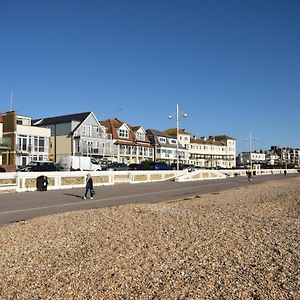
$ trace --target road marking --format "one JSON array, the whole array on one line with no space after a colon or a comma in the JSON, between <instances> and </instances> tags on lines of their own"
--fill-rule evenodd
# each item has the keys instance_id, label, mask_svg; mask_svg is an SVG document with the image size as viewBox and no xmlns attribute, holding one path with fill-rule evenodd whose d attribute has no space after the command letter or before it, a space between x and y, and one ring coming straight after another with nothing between
<instances>
[{"instance_id":1,"label":"road marking","mask_svg":"<svg viewBox=\"0 0 300 300\"><path fill-rule=\"evenodd\" d=\"M191 187L182 187L184 188L171 189L162 191L158 191L149 193L143 193L125 196L119 196L108 198L101 199L97 199L89 200L91 199L83 200L83 198L81 202L76 202L61 204L49 206L44 206L25 209L16 210L10 211L0 212L0 215L4 215L17 213L24 212L40 210L64 207L75 205L79 205L95 203L100 202L109 201L120 199L132 198L137 197L149 195L161 194L164 193L180 191L184 190L191 189ZM208 185L210 186L222 185L224 183L217 183L213 184Z\"/></svg>"}]
</instances>

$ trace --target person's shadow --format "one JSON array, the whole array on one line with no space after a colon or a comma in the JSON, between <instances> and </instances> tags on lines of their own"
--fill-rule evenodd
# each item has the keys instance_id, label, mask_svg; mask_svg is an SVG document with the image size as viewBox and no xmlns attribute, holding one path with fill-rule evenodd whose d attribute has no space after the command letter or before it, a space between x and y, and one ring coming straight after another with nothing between
<instances>
[{"instance_id":1,"label":"person's shadow","mask_svg":"<svg viewBox=\"0 0 300 300\"><path fill-rule=\"evenodd\" d=\"M82 199L84 197L81 195L66 193L64 193L64 195L72 196L78 198Z\"/></svg>"}]
</instances>

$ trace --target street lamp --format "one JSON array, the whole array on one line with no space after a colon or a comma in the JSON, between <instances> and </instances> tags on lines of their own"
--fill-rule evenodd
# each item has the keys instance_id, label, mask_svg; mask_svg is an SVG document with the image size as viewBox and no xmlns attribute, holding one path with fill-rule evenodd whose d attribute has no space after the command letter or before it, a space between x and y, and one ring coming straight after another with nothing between
<instances>
[{"instance_id":1,"label":"street lamp","mask_svg":"<svg viewBox=\"0 0 300 300\"><path fill-rule=\"evenodd\" d=\"M251 156L252 148L252 143L253 139L255 142L257 139L258 138L253 138L252 134L251 133L250 131L249 138L245 138L245 141L249 140L249 149L250 165L250 171L252 175L252 154Z\"/></svg>"},{"instance_id":2,"label":"street lamp","mask_svg":"<svg viewBox=\"0 0 300 300\"><path fill-rule=\"evenodd\" d=\"M285 167L285 175L287 171L287 164L288 154L286 146L284 149L283 147L281 151L282 161L284 157ZM284 156L283 153L283 149L284 151Z\"/></svg>"},{"instance_id":3,"label":"street lamp","mask_svg":"<svg viewBox=\"0 0 300 300\"><path fill-rule=\"evenodd\" d=\"M179 116L187 117L188 116L187 113L183 112L182 114L179 110L179 107L177 103L176 108L176 150L177 168L176 168L178 172L179 168L179 136L178 138L179 130ZM170 113L168 116L169 119L172 119L174 114L175 113Z\"/></svg>"}]
</instances>

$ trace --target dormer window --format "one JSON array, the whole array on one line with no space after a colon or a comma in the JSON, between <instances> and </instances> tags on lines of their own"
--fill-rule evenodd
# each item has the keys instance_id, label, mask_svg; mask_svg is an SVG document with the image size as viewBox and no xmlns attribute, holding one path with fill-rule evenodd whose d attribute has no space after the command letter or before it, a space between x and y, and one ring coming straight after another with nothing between
<instances>
[{"instance_id":1,"label":"dormer window","mask_svg":"<svg viewBox=\"0 0 300 300\"><path fill-rule=\"evenodd\" d=\"M137 140L144 141L145 139L145 134L142 132L137 132L136 135Z\"/></svg>"},{"instance_id":2,"label":"dormer window","mask_svg":"<svg viewBox=\"0 0 300 300\"><path fill-rule=\"evenodd\" d=\"M166 143L166 138L164 137L159 137L159 142L164 143Z\"/></svg>"},{"instance_id":3,"label":"dormer window","mask_svg":"<svg viewBox=\"0 0 300 300\"><path fill-rule=\"evenodd\" d=\"M119 137L128 138L129 134L128 135L128 130L124 129L119 129L118 132Z\"/></svg>"}]
</instances>

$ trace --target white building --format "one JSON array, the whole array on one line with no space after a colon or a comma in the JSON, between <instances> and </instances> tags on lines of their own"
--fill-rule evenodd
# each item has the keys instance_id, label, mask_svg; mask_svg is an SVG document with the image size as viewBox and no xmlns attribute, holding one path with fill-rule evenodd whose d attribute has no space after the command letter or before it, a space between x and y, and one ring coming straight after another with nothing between
<instances>
[{"instance_id":1,"label":"white building","mask_svg":"<svg viewBox=\"0 0 300 300\"><path fill-rule=\"evenodd\" d=\"M190 163L196 166L206 168L231 168L236 166L236 140L225 135L221 135L219 136L211 136L208 138L203 137L199 138L194 137L190 139L189 152L190 150Z\"/></svg>"},{"instance_id":2,"label":"white building","mask_svg":"<svg viewBox=\"0 0 300 300\"><path fill-rule=\"evenodd\" d=\"M153 161L163 161L169 164L176 163L177 161L177 142L176 133L175 136L168 130L163 132L153 129L149 129L146 131L149 139L154 148L154 154ZM186 132L180 131L179 135L179 141L178 148L179 162L182 164L187 164L189 161L189 152L185 144L189 142L189 136Z\"/></svg>"},{"instance_id":3,"label":"white building","mask_svg":"<svg viewBox=\"0 0 300 300\"><path fill-rule=\"evenodd\" d=\"M26 165L32 161L49 161L49 147L50 129L46 128L40 128L35 126L31 126L31 118L17 115L16 118L16 166L22 166Z\"/></svg>"},{"instance_id":4,"label":"white building","mask_svg":"<svg viewBox=\"0 0 300 300\"><path fill-rule=\"evenodd\" d=\"M257 152L253 151L255 152L243 152L238 155L238 164L241 165L246 166L251 164L252 162L252 166L254 164L265 164L266 162L266 154L264 153Z\"/></svg>"}]
</instances>

